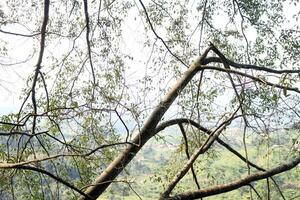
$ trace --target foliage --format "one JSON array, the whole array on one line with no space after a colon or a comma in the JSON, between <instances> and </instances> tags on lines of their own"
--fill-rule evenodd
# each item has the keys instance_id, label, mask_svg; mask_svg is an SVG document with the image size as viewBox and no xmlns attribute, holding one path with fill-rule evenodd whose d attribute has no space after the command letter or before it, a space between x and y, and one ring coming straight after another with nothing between
<instances>
[{"instance_id":1,"label":"foliage","mask_svg":"<svg viewBox=\"0 0 300 200\"><path fill-rule=\"evenodd\" d=\"M258 171L249 165L250 161L269 170L283 164L281 157L288 164L288 159L299 159L297 148L293 147L299 139L298 123L299 119L300 38L298 0L283 1L277 0L190 1L186 0L166 1L159 0L143 1L109 1L67 0L63 1L7 0L0 7L0 69L5 76L0 81L1 93L17 94L20 98L12 112L1 114L0 131L0 195L13 199L75 199L79 196L89 198L88 189L103 191L91 198L97 198L112 183L111 187L105 197L110 198L124 196L134 193L134 186L141 188L137 193L146 193L145 198L152 198L154 194L163 193L161 199L183 193L192 186L197 191L210 186L227 183ZM150 155L158 150L147 148L143 151L144 162L129 162L152 136L159 142L175 143L178 148L173 152L159 146L164 154ZM229 138L239 137L242 143L237 146L231 141L223 141L237 149L246 160L246 164L228 155L228 150L215 144L230 134L237 134ZM291 176L300 176L295 170L279 178L278 183L289 192L282 192L289 197L297 195ZM225 194L226 198L253 197L255 190L244 187L240 190ZM265 179L251 184L263 196L267 196ZM177 124L181 129L174 128L172 136L164 136L162 130ZM195 183L195 176L192 172L185 176L185 165L188 172L194 171L200 178L200 188ZM280 193L275 185L271 185L272 199ZM121 172L121 178L133 175L138 181L115 178ZM137 182L141 180L151 189L145 192ZM239 128L237 132L225 131L230 125ZM178 184L170 184L179 177ZM193 62L198 55L204 56ZM248 144L250 135L254 139Z\"/></svg>"}]
</instances>

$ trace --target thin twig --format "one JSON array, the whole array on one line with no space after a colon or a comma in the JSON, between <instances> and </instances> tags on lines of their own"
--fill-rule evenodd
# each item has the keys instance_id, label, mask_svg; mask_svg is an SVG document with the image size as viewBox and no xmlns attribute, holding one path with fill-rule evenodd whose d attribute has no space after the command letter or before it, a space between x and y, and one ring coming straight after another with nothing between
<instances>
[{"instance_id":1,"label":"thin twig","mask_svg":"<svg viewBox=\"0 0 300 200\"><path fill-rule=\"evenodd\" d=\"M143 9L147 20L150 26L150 28L154 34L163 44L169 53L177 60L182 64L187 67L189 66L181 59L175 54L173 53L166 43L163 38L158 35L154 28L150 18L148 14L147 10L143 2L141 1L143 0L139 0L140 3Z\"/></svg>"},{"instance_id":2,"label":"thin twig","mask_svg":"<svg viewBox=\"0 0 300 200\"><path fill-rule=\"evenodd\" d=\"M186 134L186 133L182 124L182 123L177 124L179 125L181 132L182 133L185 145L185 150L187 158L188 159L190 159L189 151L188 140ZM198 189L200 189L200 185L197 179L196 173L195 172L193 164L191 167L191 171L193 176L193 178Z\"/></svg>"}]
</instances>

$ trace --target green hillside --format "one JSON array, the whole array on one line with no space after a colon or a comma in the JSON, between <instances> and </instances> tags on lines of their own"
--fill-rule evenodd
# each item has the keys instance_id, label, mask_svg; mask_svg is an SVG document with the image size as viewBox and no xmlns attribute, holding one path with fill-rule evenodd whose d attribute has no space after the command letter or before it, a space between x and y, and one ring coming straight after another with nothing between
<instances>
[{"instance_id":1,"label":"green hillside","mask_svg":"<svg viewBox=\"0 0 300 200\"><path fill-rule=\"evenodd\" d=\"M121 177L117 179L121 182L113 184L105 196L98 199L130 200L141 199L145 200L158 199L159 195L163 188L182 167L186 160L181 138L172 132L172 137L168 131L167 136L168 141L172 140L172 143L167 143L161 138L156 140L152 140L137 156L132 164L127 168L126 173ZM214 144L214 147L206 154L201 156L194 167L201 187L204 188L219 184L224 184L238 179L248 174L247 164L218 144ZM297 136L297 132L280 130L282 132L276 132L265 137L259 136L254 133L246 138L246 143L249 160L266 169L269 169L283 163L292 158L299 152L293 152L293 141L288 139ZM300 199L300 168L298 167L288 172L275 176L276 186L273 181L269 178L270 198L271 200L283 199L279 191L278 186L286 199ZM237 190L212 197L204 198L207 200L236 199L250 199L251 194L253 199L267 199L267 189L268 185L266 180L251 183L254 189L259 193L260 197L257 196L254 190L249 191L249 187L243 187ZM242 134L238 129L230 129L225 133L226 137L222 136L221 138L233 147L245 157L245 151ZM185 177L177 186L174 193L197 189L190 172L189 176ZM251 167L251 173L258 171Z\"/></svg>"}]
</instances>

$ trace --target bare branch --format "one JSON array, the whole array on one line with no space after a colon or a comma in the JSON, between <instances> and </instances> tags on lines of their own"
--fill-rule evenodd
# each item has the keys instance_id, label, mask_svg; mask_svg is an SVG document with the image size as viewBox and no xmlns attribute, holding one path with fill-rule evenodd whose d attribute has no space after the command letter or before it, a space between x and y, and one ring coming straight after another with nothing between
<instances>
[{"instance_id":1,"label":"bare branch","mask_svg":"<svg viewBox=\"0 0 300 200\"><path fill-rule=\"evenodd\" d=\"M190 159L189 149L187 135L186 137L186 133L182 124L182 123L177 124L179 125L180 129L184 139L185 146L185 150L187 158L188 159ZM193 177L193 178L198 189L200 189L200 185L197 179L197 178L193 165L191 166L191 170Z\"/></svg>"},{"instance_id":2,"label":"bare branch","mask_svg":"<svg viewBox=\"0 0 300 200\"><path fill-rule=\"evenodd\" d=\"M96 80L93 64L91 52L91 47L89 38L90 30L90 23L88 9L88 5L87 0L83 0L84 4L84 10L86 25L86 41L88 49L88 54L91 70L92 71L93 83L94 84L93 87L94 88L96 84ZM93 93L93 98L94 96L94 91Z\"/></svg>"},{"instance_id":3,"label":"bare branch","mask_svg":"<svg viewBox=\"0 0 300 200\"><path fill-rule=\"evenodd\" d=\"M7 31L0 29L0 32L6 34L17 36L26 37L32 37L42 34L40 33L26 34L17 33L13 32Z\"/></svg>"},{"instance_id":4,"label":"bare branch","mask_svg":"<svg viewBox=\"0 0 300 200\"><path fill-rule=\"evenodd\" d=\"M73 185L59 177L45 170L32 166L27 165L23 165L21 166L17 166L16 169L26 170L35 171L46 175L52 178L60 183L61 183L66 186L74 190L83 196L87 199L90 200L94 200L94 198L91 198L91 197L80 190Z\"/></svg>"},{"instance_id":5,"label":"bare branch","mask_svg":"<svg viewBox=\"0 0 300 200\"><path fill-rule=\"evenodd\" d=\"M32 129L32 130L33 135L35 131L36 121L37 108L36 97L36 93L35 89L39 73L40 73L41 65L44 53L45 45L46 29L49 17L49 14L50 0L45 0L44 3L44 17L41 30L41 31L40 50L38 60L36 66L35 73L33 78L33 82L31 90L32 96L33 111L34 115Z\"/></svg>"},{"instance_id":6,"label":"bare branch","mask_svg":"<svg viewBox=\"0 0 300 200\"><path fill-rule=\"evenodd\" d=\"M262 172L258 172L247 176L236 181L226 184L222 185L218 185L210 188L194 191L186 192L179 195L174 196L166 198L164 199L167 200L190 200L219 194L231 191L247 185L251 183L252 182L267 178L281 173L289 170L297 166L300 162L300 157L299 157L294 160L286 164L284 164L270 170Z\"/></svg>"}]
</instances>

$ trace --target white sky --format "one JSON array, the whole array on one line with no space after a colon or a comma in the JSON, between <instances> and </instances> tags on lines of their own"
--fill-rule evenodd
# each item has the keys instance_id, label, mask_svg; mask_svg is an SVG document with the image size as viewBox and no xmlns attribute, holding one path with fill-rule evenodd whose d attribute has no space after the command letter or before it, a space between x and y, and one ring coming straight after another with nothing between
<instances>
[{"instance_id":1,"label":"white sky","mask_svg":"<svg viewBox=\"0 0 300 200\"><path fill-rule=\"evenodd\" d=\"M36 58L32 58L30 62L23 64L14 65L10 66L0 65L0 115L6 114L12 111L16 111L19 107L23 100L19 98L22 88L26 85L25 81L29 75L33 72L35 64L37 60ZM27 38L9 35L0 33L0 38L9 42L7 47L9 51L7 55L14 56L7 60L0 57L0 63L11 63L20 62L27 59L32 53L33 46L39 44L38 40L33 41L31 38ZM130 21L124 25L125 30L124 35L124 48L129 49L131 54L136 55L136 57L149 55L151 48L145 49L142 44L144 38L140 36L143 35L143 23L138 16L136 21ZM142 60L146 58L142 58L140 63L132 63L133 65L132 69L128 73L128 75L136 77L145 75L145 71L141 70L140 64L143 64ZM291 20L293 15L300 10L294 6L286 5L286 10L290 11L285 13ZM21 33L25 32L24 28L17 26L13 26L9 27L3 27L3 29L15 32ZM60 46L55 52L56 54L60 54L68 49L70 45L66 44L66 48L64 49ZM2 8L6 13L8 7L2 6ZM133 16L129 15L128 19L132 20ZM248 35L255 35L252 33L248 33ZM45 50L49 52L49 48ZM1 1L0 5L4 3Z\"/></svg>"},{"instance_id":2,"label":"white sky","mask_svg":"<svg viewBox=\"0 0 300 200\"><path fill-rule=\"evenodd\" d=\"M21 102L19 98L20 93L23 86L25 86L25 82L29 74L32 72L34 64L28 63L22 63L15 65L5 65L12 63L18 63L27 59L31 55L27 53L30 51L32 45L32 41L27 38L5 35L7 34L0 33L0 37L3 38L7 41L15 41L12 43L10 43L6 46L11 54L10 53L7 55L13 56L8 59L4 59L0 57L0 75L1 73L0 80L0 114L14 110L18 106L19 106ZM18 29L15 30L18 31Z\"/></svg>"},{"instance_id":3,"label":"white sky","mask_svg":"<svg viewBox=\"0 0 300 200\"><path fill-rule=\"evenodd\" d=\"M31 56L33 52L33 45L38 46L40 41L36 39L5 34L0 32L0 47L1 45L1 39L8 42L6 46L8 50L8 55L13 57L6 58L0 57L0 115L7 114L18 109L24 100L19 98L22 89L26 86L26 81L29 75L33 73L35 65L37 61L37 56L38 52L35 52L35 58ZM137 14L137 10L135 8L128 16L129 21L125 22L124 26L123 41L122 47L129 53L137 57L141 57L140 61L134 63L128 63L133 67L126 72L128 76L135 77L135 79L143 77L145 73L140 66L143 60L143 56L148 54L152 49L146 49L143 45L144 37L142 37L144 30L142 20L138 17L134 18ZM64 41L60 40L63 44L62 45L58 43L52 47L46 47L43 62L47 62L46 58L47 54L62 55L72 48L72 43L69 43L69 40ZM2 27L3 30L19 33L26 34L26 33L30 34L25 28L19 25L11 25ZM4 4L4 2L0 2L1 8L6 13L10 12ZM22 63L10 66L5 64L18 63L28 59L29 56L31 58L29 62ZM79 39L75 43L83 43L81 44L86 47L85 38ZM85 37L84 33L81 37Z\"/></svg>"}]
</instances>

